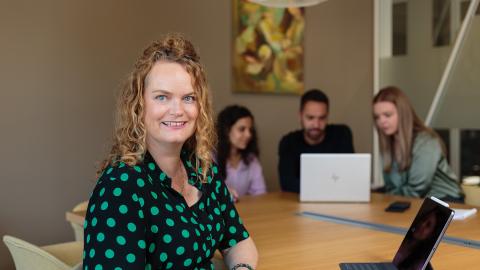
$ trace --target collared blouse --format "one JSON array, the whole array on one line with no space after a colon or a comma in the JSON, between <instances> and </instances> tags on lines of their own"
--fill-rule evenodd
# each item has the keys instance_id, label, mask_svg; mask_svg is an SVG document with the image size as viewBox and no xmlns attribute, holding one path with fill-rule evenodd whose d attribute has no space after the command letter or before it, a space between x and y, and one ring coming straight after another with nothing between
<instances>
[{"instance_id":1,"label":"collared blouse","mask_svg":"<svg viewBox=\"0 0 480 270\"><path fill-rule=\"evenodd\" d=\"M236 169L227 162L227 176L225 181L228 187L233 188L236 190L239 196L250 195L258 195L266 193L266 187L261 165L258 159L253 155L249 156L250 162L247 164L241 159Z\"/></svg>"},{"instance_id":2,"label":"collared blouse","mask_svg":"<svg viewBox=\"0 0 480 270\"><path fill-rule=\"evenodd\" d=\"M200 182L197 176L202 170L196 171L194 163L190 161L187 154L183 151L181 157L189 177L188 182L201 191L202 195L198 202L189 207L181 194L171 188L171 180L157 165L151 155L147 151L143 161L135 166L129 166L122 162L115 166L108 166L99 179L90 198L85 223L83 263L85 269L203 269L213 269L211 259L215 251L228 249L249 236L236 210L224 181L217 177L218 169L213 164L207 183Z\"/></svg>"}]
</instances>

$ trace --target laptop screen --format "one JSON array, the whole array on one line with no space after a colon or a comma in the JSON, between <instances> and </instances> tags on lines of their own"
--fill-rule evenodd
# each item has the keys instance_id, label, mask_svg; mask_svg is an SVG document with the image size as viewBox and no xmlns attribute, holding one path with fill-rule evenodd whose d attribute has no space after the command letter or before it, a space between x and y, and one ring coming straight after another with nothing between
<instances>
[{"instance_id":1,"label":"laptop screen","mask_svg":"<svg viewBox=\"0 0 480 270\"><path fill-rule=\"evenodd\" d=\"M449 208L429 198L426 198L422 205L398 250L393 260L393 264L400 270L412 270L423 269L429 261L449 224L453 215L453 211Z\"/></svg>"}]
</instances>

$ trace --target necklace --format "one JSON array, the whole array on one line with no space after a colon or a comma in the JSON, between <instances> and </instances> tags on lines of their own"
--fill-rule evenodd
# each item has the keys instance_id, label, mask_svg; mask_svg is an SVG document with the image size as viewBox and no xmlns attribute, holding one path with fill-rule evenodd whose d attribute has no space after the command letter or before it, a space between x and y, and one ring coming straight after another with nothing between
<instances>
[{"instance_id":1,"label":"necklace","mask_svg":"<svg viewBox=\"0 0 480 270\"><path fill-rule=\"evenodd\" d=\"M177 185L179 189L178 193L179 192L183 197L185 197L187 196L189 192L185 192L185 189L187 185L188 181L187 175L186 174L185 169L182 169L181 175L182 174L179 178L180 180L181 178L181 185ZM182 179L186 179L185 181Z\"/></svg>"}]
</instances>

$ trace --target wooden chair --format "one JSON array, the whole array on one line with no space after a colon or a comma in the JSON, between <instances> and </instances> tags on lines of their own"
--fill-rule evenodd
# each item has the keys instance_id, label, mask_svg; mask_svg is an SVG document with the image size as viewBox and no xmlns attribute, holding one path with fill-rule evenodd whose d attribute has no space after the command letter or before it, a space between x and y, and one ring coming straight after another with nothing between
<instances>
[{"instance_id":1,"label":"wooden chair","mask_svg":"<svg viewBox=\"0 0 480 270\"><path fill-rule=\"evenodd\" d=\"M71 222L70 223L74 232L74 237L75 241L83 241L84 233L84 229L81 225ZM82 211L86 211L88 206L88 201L83 201L75 206L72 210L74 212Z\"/></svg>"},{"instance_id":2,"label":"wooden chair","mask_svg":"<svg viewBox=\"0 0 480 270\"><path fill-rule=\"evenodd\" d=\"M38 270L69 270L78 269L82 260L83 242L78 241L62 243L40 247L12 236L4 235L3 240L11 253L16 269L17 270L29 270L33 269Z\"/></svg>"}]
</instances>

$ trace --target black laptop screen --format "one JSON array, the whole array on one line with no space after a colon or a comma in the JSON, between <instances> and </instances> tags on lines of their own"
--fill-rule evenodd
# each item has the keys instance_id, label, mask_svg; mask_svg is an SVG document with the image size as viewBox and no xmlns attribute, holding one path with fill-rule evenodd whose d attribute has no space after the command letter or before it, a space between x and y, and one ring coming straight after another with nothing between
<instances>
[{"instance_id":1,"label":"black laptop screen","mask_svg":"<svg viewBox=\"0 0 480 270\"><path fill-rule=\"evenodd\" d=\"M443 236L444 230L448 225L451 219L452 210L436 202L429 198L426 198L423 203L394 258L393 262L399 270L412 270L423 269L424 265L427 264L430 256L436 246L436 242Z\"/></svg>"}]
</instances>

